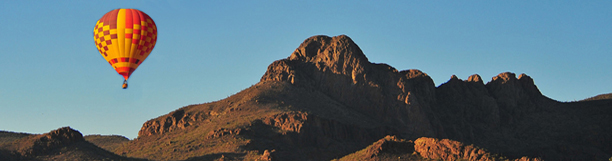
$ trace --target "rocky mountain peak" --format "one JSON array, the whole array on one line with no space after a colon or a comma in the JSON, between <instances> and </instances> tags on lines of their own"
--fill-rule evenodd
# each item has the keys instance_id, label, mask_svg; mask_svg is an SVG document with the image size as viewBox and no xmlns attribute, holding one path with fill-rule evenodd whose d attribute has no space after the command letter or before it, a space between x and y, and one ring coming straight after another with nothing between
<instances>
[{"instance_id":1,"label":"rocky mountain peak","mask_svg":"<svg viewBox=\"0 0 612 161\"><path fill-rule=\"evenodd\" d=\"M383 119L385 123L398 124L410 123L412 127L416 125L418 130L410 132L430 136L435 135L427 117L429 110L435 99L435 85L428 75L419 70L410 70L398 71L394 68L386 64L375 64L370 62L356 44L346 34L334 37L324 36L314 36L307 39L293 52L289 58L276 61L270 65L260 82L273 81L283 81L299 86L311 88L321 92L344 105L371 117Z\"/></svg>"},{"instance_id":2,"label":"rocky mountain peak","mask_svg":"<svg viewBox=\"0 0 612 161\"><path fill-rule=\"evenodd\" d=\"M80 132L69 127L63 127L56 130L50 131L50 132L43 135L42 136L50 141L62 142L67 143L71 143L75 142L82 141L84 140L83 136Z\"/></svg>"},{"instance_id":3,"label":"rocky mountain peak","mask_svg":"<svg viewBox=\"0 0 612 161\"><path fill-rule=\"evenodd\" d=\"M523 73L524 74L519 75L518 79L520 83L523 88L530 96L534 97L538 97L542 96L541 92L540 91L535 84L533 79L529 76Z\"/></svg>"},{"instance_id":4,"label":"rocky mountain peak","mask_svg":"<svg viewBox=\"0 0 612 161\"><path fill-rule=\"evenodd\" d=\"M368 60L359 47L353 42L351 38L345 35L341 35L333 37L322 35L314 36L307 39L293 52L289 58L291 60L299 60L313 62L327 62L331 63L336 62L342 62L353 59L360 61L368 62Z\"/></svg>"},{"instance_id":5,"label":"rocky mountain peak","mask_svg":"<svg viewBox=\"0 0 612 161\"><path fill-rule=\"evenodd\" d=\"M445 83L443 83L447 86L457 86L459 84L464 84L464 81L459 78L455 75L452 75L450 79Z\"/></svg>"},{"instance_id":6,"label":"rocky mountain peak","mask_svg":"<svg viewBox=\"0 0 612 161\"><path fill-rule=\"evenodd\" d=\"M482 84L483 83L482 78L477 74L476 74L469 76L469 77L467 81L469 82L473 82L480 83Z\"/></svg>"},{"instance_id":7,"label":"rocky mountain peak","mask_svg":"<svg viewBox=\"0 0 612 161\"><path fill-rule=\"evenodd\" d=\"M499 82L501 84L505 84L505 83L517 80L515 74L510 72L503 72L505 73L501 73L494 77L493 77L491 82Z\"/></svg>"},{"instance_id":8,"label":"rocky mountain peak","mask_svg":"<svg viewBox=\"0 0 612 161\"><path fill-rule=\"evenodd\" d=\"M294 61L306 62L314 64L319 68L336 74L350 75L354 73L362 72L369 63L367 58L356 44L347 35L343 35L332 37L319 35L321 36L314 36L307 39L294 51L288 59Z\"/></svg>"},{"instance_id":9,"label":"rocky mountain peak","mask_svg":"<svg viewBox=\"0 0 612 161\"><path fill-rule=\"evenodd\" d=\"M492 78L492 81L486 84L487 87L492 94L497 98L504 97L513 98L511 99L518 100L520 96L521 98L532 97L541 97L542 95L531 77L525 74L521 74L518 79L517 79L515 74L510 72L500 73L498 76Z\"/></svg>"},{"instance_id":10,"label":"rocky mountain peak","mask_svg":"<svg viewBox=\"0 0 612 161\"><path fill-rule=\"evenodd\" d=\"M456 75L452 75L451 78L451 80L460 80Z\"/></svg>"}]
</instances>

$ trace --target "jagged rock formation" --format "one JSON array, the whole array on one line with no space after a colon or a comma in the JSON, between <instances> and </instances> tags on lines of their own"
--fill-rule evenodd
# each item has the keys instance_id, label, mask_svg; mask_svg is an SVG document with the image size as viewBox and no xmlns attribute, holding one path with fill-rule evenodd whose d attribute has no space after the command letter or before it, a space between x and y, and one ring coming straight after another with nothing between
<instances>
[{"instance_id":1,"label":"jagged rock formation","mask_svg":"<svg viewBox=\"0 0 612 161\"><path fill-rule=\"evenodd\" d=\"M424 137L456 139L451 145L471 144L514 159L526 156L554 160L569 160L573 159L594 160L608 159L612 152L612 101L606 100L569 103L557 102L542 95L531 77L521 73L518 78L512 72L501 73L486 84L479 75L472 75L465 82L454 76L447 82L436 88L429 75L418 70L399 71L389 65L371 63L353 41L345 35L335 37L315 36L307 39L287 58L273 62L257 84L223 100L204 104L187 106L144 123L137 139L114 151L118 154L136 157L170 160L226 159L251 160L274 158L281 160L329 160L354 152L387 135L392 135L411 140ZM477 155L481 153L472 148Z\"/></svg>"},{"instance_id":2,"label":"jagged rock formation","mask_svg":"<svg viewBox=\"0 0 612 161\"><path fill-rule=\"evenodd\" d=\"M570 160L575 159L598 160L605 159L612 151L603 152L599 150L608 149L606 145L592 144L586 145L582 140L590 140L587 138L606 138L606 143L612 141L609 134L603 134L599 132L609 132L611 128L606 127L609 123L612 112L612 102L599 102L600 104L561 103L548 98L542 95L535 85L532 78L522 73L518 78L512 73L505 72L495 77L487 84L470 81L478 75L471 76L467 81L462 81L455 77L436 89L438 105L433 110L438 114L444 128L444 133L439 137L448 138L479 146L512 157L529 156L552 160ZM585 127L590 127L599 133L584 133ZM597 110L601 113L593 113Z\"/></svg>"},{"instance_id":3,"label":"jagged rock formation","mask_svg":"<svg viewBox=\"0 0 612 161\"><path fill-rule=\"evenodd\" d=\"M139 136L148 136L158 134L162 134L176 130L184 129L199 119L202 119L201 115L199 116L195 115L191 113L185 113L185 110L180 109L170 113L170 114L157 119L146 122L143 126L139 132ZM213 113L208 115L214 115Z\"/></svg>"},{"instance_id":4,"label":"jagged rock formation","mask_svg":"<svg viewBox=\"0 0 612 161\"><path fill-rule=\"evenodd\" d=\"M460 142L452 140L446 139L440 139L423 137L414 141L414 149L421 157L429 159L442 160L458 160L481 161L510 160L505 157L497 154L493 154L483 149L473 145L466 145ZM512 159L515 161L542 161L538 158L520 157L522 158Z\"/></svg>"},{"instance_id":5,"label":"jagged rock formation","mask_svg":"<svg viewBox=\"0 0 612 161\"><path fill-rule=\"evenodd\" d=\"M545 108L556 102L542 95L539 91L530 77L522 73L517 80L515 73L506 72L492 78L490 82L485 85L479 75L472 75L465 82L454 76L447 82L441 85L436 89L436 93L438 105L435 110L443 122L444 129L446 137L469 142L473 142L484 137L499 128L509 126L515 124L516 120L522 119L525 115L537 112L542 112Z\"/></svg>"}]
</instances>

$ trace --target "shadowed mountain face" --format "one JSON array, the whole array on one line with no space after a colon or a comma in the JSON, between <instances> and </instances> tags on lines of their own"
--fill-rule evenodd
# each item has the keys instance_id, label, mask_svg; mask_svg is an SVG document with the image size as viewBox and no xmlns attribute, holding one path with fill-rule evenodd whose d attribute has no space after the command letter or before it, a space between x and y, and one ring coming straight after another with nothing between
<instances>
[{"instance_id":1,"label":"shadowed mountain face","mask_svg":"<svg viewBox=\"0 0 612 161\"><path fill-rule=\"evenodd\" d=\"M589 102L562 103L549 99L541 94L529 76L522 74L517 79L513 73L501 73L485 85L468 80L464 81L454 78L436 89L438 105L435 110L444 127L444 132L438 137L449 138L466 143L473 144L510 157L518 157L523 156L540 157L546 160L604 160L612 156L611 141L612 101L608 100Z\"/></svg>"},{"instance_id":2,"label":"shadowed mountain face","mask_svg":"<svg viewBox=\"0 0 612 161\"><path fill-rule=\"evenodd\" d=\"M387 160L401 158L412 160L445 159L488 160L501 160L505 156L511 159L528 160L539 158L546 160L605 160L612 156L612 99L563 103L548 98L540 93L532 78L524 74L502 73L485 83L479 75L472 75L465 81L454 76L447 82L437 87L426 73L418 70L407 70L399 71L389 65L371 63L355 43L348 36L342 35L336 37L316 36L308 38L287 58L273 62L258 83L232 96L215 102L186 106L144 123L136 140L128 141L124 138L90 136L88 140L118 155L155 160L329 160L346 156L342 159L369 158L364 160ZM19 146L24 140L7 144L0 136L0 158L24 156L29 153ZM31 136L12 134L4 138L28 138ZM113 144L104 144L108 139L115 140ZM51 149L63 147L53 145ZM384 137L392 134L396 137Z\"/></svg>"}]
</instances>

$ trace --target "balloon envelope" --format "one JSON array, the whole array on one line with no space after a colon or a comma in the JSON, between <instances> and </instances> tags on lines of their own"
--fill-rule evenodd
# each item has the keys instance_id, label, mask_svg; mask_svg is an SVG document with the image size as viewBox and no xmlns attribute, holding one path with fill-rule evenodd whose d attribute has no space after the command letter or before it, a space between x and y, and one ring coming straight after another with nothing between
<instances>
[{"instance_id":1,"label":"balloon envelope","mask_svg":"<svg viewBox=\"0 0 612 161\"><path fill-rule=\"evenodd\" d=\"M157 29L155 23L148 15L141 11L134 9L116 9L107 13L101 18L97 22L94 28L94 38L97 48L104 59L121 75L122 75L126 81L130 76L147 57L151 52L155 45L157 38Z\"/></svg>"}]
</instances>

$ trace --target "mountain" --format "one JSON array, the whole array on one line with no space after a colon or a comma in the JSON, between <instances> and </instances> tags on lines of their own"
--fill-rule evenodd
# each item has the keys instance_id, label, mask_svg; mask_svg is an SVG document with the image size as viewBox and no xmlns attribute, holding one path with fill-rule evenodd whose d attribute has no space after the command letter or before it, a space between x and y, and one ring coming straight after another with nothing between
<instances>
[{"instance_id":1,"label":"mountain","mask_svg":"<svg viewBox=\"0 0 612 161\"><path fill-rule=\"evenodd\" d=\"M360 49L348 36L341 35L336 37L316 36L308 38L287 58L273 62L258 83L228 98L214 102L184 107L170 113L148 121L140 128L139 138L114 151L131 157L169 159L175 160L207 158L211 159L226 158L242 160L256 159L266 151L276 158L282 160L327 160L341 157L359 150L388 135L392 135L409 140L415 140L421 137L446 138L487 149L493 153L504 155L510 158L537 157L547 160L560 160L575 159L602 160L612 156L611 142L612 101L563 103L551 99L541 94L531 77L525 74L516 75L509 72L501 73L486 84L479 75L473 75L464 81L454 76L447 82L437 87L426 73L418 70L407 70L399 71L389 65L371 63Z\"/></svg>"},{"instance_id":2,"label":"mountain","mask_svg":"<svg viewBox=\"0 0 612 161\"><path fill-rule=\"evenodd\" d=\"M64 127L51 131L48 133L36 135L32 134L28 134L7 132L1 132L0 135L2 142L0 142L0 160L101 160L141 160L123 157L110 152L98 147L84 139L81 133L68 127Z\"/></svg>"},{"instance_id":3,"label":"mountain","mask_svg":"<svg viewBox=\"0 0 612 161\"><path fill-rule=\"evenodd\" d=\"M11 133L0 133L0 158L19 159L24 157L45 160L60 158L72 160L91 155L92 160L108 159L125 160L136 158L155 160L391 160L561 160L606 160L612 156L612 99L572 102L560 102L549 98L541 93L530 76L508 72L501 73L485 83L480 75L472 75L466 81L452 75L450 80L437 87L426 73L413 69L400 71L386 64L371 63L358 46L346 35L334 36L314 36L307 39L287 58L275 61L268 66L259 83L219 101L186 106L145 122L139 132L138 139L132 140L119 136L83 136L75 130L62 128L61 141L53 141L40 150L36 142L48 134L38 135Z\"/></svg>"},{"instance_id":4,"label":"mountain","mask_svg":"<svg viewBox=\"0 0 612 161\"><path fill-rule=\"evenodd\" d=\"M205 157L227 156L247 159L266 150L275 151L273 155L281 160L300 159L329 160L356 151L389 134L395 134L409 137L426 136L435 136L437 120L429 120L432 113L431 108L433 101L416 97L420 95L434 97L435 87L432 80L425 74L417 70L399 72L386 64L371 64L354 42L346 36L331 37L323 36L316 36L306 40L288 59L279 60L271 64L259 83L223 100L209 103L184 107L161 117L146 122L139 133L139 137L123 148L119 148L114 152L137 158L186 159L206 155ZM174 155L178 152L185 155ZM154 147L144 149L138 147Z\"/></svg>"}]
</instances>

